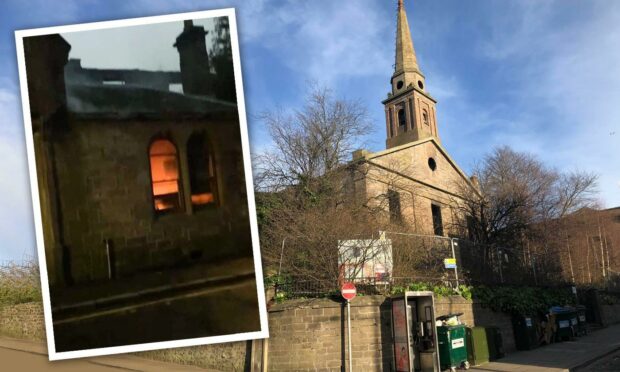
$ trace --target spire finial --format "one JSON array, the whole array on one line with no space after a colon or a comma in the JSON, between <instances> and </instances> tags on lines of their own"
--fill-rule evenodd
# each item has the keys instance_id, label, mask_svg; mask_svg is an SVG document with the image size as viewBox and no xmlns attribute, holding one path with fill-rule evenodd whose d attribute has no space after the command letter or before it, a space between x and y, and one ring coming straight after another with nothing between
<instances>
[{"instance_id":1,"label":"spire finial","mask_svg":"<svg viewBox=\"0 0 620 372\"><path fill-rule=\"evenodd\" d=\"M404 4L404 0L398 0L398 7L397 9L399 10L403 8Z\"/></svg>"}]
</instances>

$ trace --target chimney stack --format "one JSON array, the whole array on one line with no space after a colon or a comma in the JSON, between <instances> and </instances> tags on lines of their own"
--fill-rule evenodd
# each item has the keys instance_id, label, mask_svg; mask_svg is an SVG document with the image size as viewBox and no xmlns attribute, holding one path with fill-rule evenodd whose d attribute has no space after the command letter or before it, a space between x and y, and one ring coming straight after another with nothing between
<instances>
[{"instance_id":1,"label":"chimney stack","mask_svg":"<svg viewBox=\"0 0 620 372\"><path fill-rule=\"evenodd\" d=\"M28 83L29 100L34 129L38 129L36 123L43 122L56 113L58 109L66 107L65 78L64 70L71 47L59 34L27 37L23 39Z\"/></svg>"},{"instance_id":2,"label":"chimney stack","mask_svg":"<svg viewBox=\"0 0 620 372\"><path fill-rule=\"evenodd\" d=\"M197 95L212 95L209 60L206 44L205 37L207 33L202 26L195 26L192 20L185 20L183 32L177 37L174 46L178 50L180 57L180 67L182 84L184 94Z\"/></svg>"}]
</instances>

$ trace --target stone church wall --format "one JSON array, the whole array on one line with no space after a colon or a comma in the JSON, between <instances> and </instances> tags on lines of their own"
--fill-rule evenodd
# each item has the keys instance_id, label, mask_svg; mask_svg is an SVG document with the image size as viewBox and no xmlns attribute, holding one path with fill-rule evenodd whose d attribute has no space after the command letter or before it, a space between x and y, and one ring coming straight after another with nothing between
<instances>
[{"instance_id":1,"label":"stone church wall","mask_svg":"<svg viewBox=\"0 0 620 372\"><path fill-rule=\"evenodd\" d=\"M399 193L403 222L403 226L425 234L434 235L431 208L431 204L435 204L441 207L441 212L444 229L444 235L448 235L453 227L455 215L457 208L459 188L465 181L439 149L432 142L428 141L414 146L371 154L368 157L370 163L364 187L355 188L366 193L366 200L381 200L380 195L386 195L389 188ZM436 167L434 171L429 168L429 158L434 159ZM382 168L372 165L379 164Z\"/></svg>"},{"instance_id":2,"label":"stone church wall","mask_svg":"<svg viewBox=\"0 0 620 372\"><path fill-rule=\"evenodd\" d=\"M241 150L238 128L236 121L215 122L115 121L97 121L81 120L72 123L71 128L56 140L55 157L64 242L68 248L72 275L77 282L107 277L107 258L104 240L110 239L113 251L113 259L117 274L122 276L145 269L175 265L199 256L211 260L225 257L251 254ZM185 211L166 215L156 215L153 208L150 173L149 144L155 135L164 135L176 144L178 157L185 156L187 140L192 132L205 128L214 148L221 206L215 208L205 209L189 215ZM180 182L189 182L182 172ZM233 215L242 216L241 221L231 219ZM236 242L224 237L236 237ZM246 234L235 234L244 230Z\"/></svg>"}]
</instances>

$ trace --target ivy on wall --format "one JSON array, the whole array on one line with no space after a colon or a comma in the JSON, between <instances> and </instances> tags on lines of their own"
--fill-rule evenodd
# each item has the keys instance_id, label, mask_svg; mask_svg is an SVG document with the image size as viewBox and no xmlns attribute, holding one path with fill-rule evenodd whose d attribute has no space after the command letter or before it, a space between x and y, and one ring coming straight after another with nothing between
<instances>
[{"instance_id":1,"label":"ivy on wall","mask_svg":"<svg viewBox=\"0 0 620 372\"><path fill-rule=\"evenodd\" d=\"M432 291L437 298L453 296L459 296L467 300L474 299L482 305L494 311L517 315L534 315L540 312L545 313L553 306L574 305L576 299L570 288L552 288L517 286L498 286L490 287L482 285L476 286L460 285L456 288L439 284L424 282L415 282L402 286L394 286L381 293L377 292L371 294L397 295L409 291ZM290 278L283 276L274 275L265 279L266 288L280 283L279 289L275 294L275 302L280 303L293 298L304 298L304 296L293 296L282 283L290 283ZM332 290L311 297L325 297L340 298L339 290ZM360 286L358 290L358 296L364 296L364 287Z\"/></svg>"},{"instance_id":2,"label":"ivy on wall","mask_svg":"<svg viewBox=\"0 0 620 372\"><path fill-rule=\"evenodd\" d=\"M472 300L472 288L474 287L463 285L459 285L458 288L453 288L448 286L442 285L437 285L429 283L421 282L412 283L407 286L397 286L393 287L390 293L393 295L397 294L401 294L407 291L432 291L438 298L457 295L462 297L468 300Z\"/></svg>"},{"instance_id":3,"label":"ivy on wall","mask_svg":"<svg viewBox=\"0 0 620 372\"><path fill-rule=\"evenodd\" d=\"M507 287L509 286L495 287L479 286L472 289L473 298L478 300L484 306L493 310L518 315L533 315L539 312L547 313L550 307L555 306L573 305L575 302L575 297L569 288L516 287Z\"/></svg>"}]
</instances>

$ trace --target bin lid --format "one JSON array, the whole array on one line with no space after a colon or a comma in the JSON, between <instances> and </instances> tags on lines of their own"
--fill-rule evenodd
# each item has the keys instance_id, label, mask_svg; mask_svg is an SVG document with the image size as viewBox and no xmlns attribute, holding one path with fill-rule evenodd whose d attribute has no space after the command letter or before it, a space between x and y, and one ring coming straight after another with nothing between
<instances>
[{"instance_id":1,"label":"bin lid","mask_svg":"<svg viewBox=\"0 0 620 372\"><path fill-rule=\"evenodd\" d=\"M444 315L437 317L436 320L440 320L443 321L453 317L458 317L462 315L463 315L462 311L461 313L456 313Z\"/></svg>"},{"instance_id":2,"label":"bin lid","mask_svg":"<svg viewBox=\"0 0 620 372\"><path fill-rule=\"evenodd\" d=\"M555 306L551 308L550 309L550 313L555 314L564 314L573 311L572 309L564 307L559 306Z\"/></svg>"}]
</instances>

